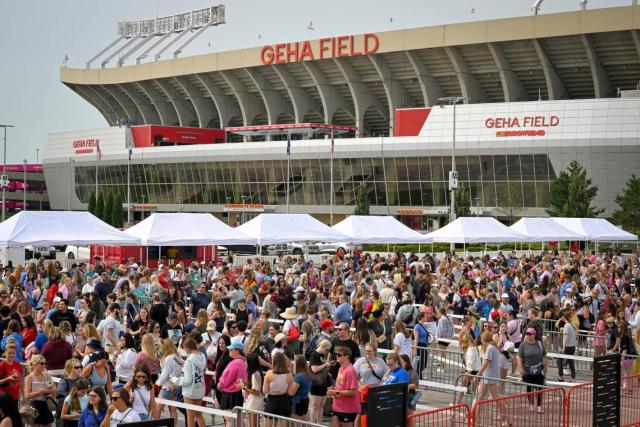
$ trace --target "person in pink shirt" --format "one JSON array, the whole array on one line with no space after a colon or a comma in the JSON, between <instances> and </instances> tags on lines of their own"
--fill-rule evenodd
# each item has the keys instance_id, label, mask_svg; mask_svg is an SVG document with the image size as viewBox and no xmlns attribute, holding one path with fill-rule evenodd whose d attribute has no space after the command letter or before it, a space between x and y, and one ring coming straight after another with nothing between
<instances>
[{"instance_id":1,"label":"person in pink shirt","mask_svg":"<svg viewBox=\"0 0 640 427\"><path fill-rule=\"evenodd\" d=\"M352 427L357 416L360 411L360 400L358 394L358 379L354 366L350 363L351 351L348 347L338 347L335 352L337 361L340 365L335 387L329 387L327 391L328 396L333 397L332 410L332 425L342 427Z\"/></svg>"},{"instance_id":2,"label":"person in pink shirt","mask_svg":"<svg viewBox=\"0 0 640 427\"><path fill-rule=\"evenodd\" d=\"M220 409L227 410L232 410L235 406L243 407L244 399L242 391L245 384L249 384L248 380L247 365L243 354L244 348L244 344L240 343L234 343L227 347L230 356L233 360L228 364L220 378L217 387L221 392ZM233 418L225 418L225 425L233 425Z\"/></svg>"}]
</instances>

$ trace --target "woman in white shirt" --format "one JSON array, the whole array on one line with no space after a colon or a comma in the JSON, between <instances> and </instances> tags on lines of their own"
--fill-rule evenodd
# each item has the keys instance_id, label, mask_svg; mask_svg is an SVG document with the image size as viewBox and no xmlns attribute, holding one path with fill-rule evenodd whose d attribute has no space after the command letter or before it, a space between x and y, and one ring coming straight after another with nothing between
<instances>
[{"instance_id":1,"label":"woman in white shirt","mask_svg":"<svg viewBox=\"0 0 640 427\"><path fill-rule=\"evenodd\" d=\"M136 370L133 379L123 387L130 393L132 398L131 405L132 409L137 413L142 421L146 421L150 419L153 414L157 413L155 398L150 372L146 365L140 365Z\"/></svg>"},{"instance_id":2,"label":"woman in white shirt","mask_svg":"<svg viewBox=\"0 0 640 427\"><path fill-rule=\"evenodd\" d=\"M115 366L116 372L116 376L121 383L126 383L132 380L136 356L137 354L134 348L135 346L133 338L130 333L125 333L119 340L120 350L116 357L116 362Z\"/></svg>"},{"instance_id":3,"label":"woman in white shirt","mask_svg":"<svg viewBox=\"0 0 640 427\"><path fill-rule=\"evenodd\" d=\"M466 333L461 338L461 345L464 356L465 373L469 375L463 376L461 386L467 388L471 383L472 391L475 393L477 386L477 378L474 377L478 372L481 366L481 360L478 347L476 346L475 341L470 334ZM462 398L462 393L456 393L454 404L459 404Z\"/></svg>"},{"instance_id":4,"label":"woman in white shirt","mask_svg":"<svg viewBox=\"0 0 640 427\"><path fill-rule=\"evenodd\" d=\"M412 341L411 336L407 330L404 324L401 320L396 320L394 324L393 330L394 334L394 351L400 355L404 354L412 358L412 348L411 350Z\"/></svg>"}]
</instances>

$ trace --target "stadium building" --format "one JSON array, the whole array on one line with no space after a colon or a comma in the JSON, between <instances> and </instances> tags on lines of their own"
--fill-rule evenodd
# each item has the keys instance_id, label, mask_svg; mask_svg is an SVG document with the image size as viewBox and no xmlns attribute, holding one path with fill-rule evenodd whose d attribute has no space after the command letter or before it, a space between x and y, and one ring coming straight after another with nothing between
<instances>
[{"instance_id":1,"label":"stadium building","mask_svg":"<svg viewBox=\"0 0 640 427\"><path fill-rule=\"evenodd\" d=\"M436 227L447 217L455 122L455 164L460 183L470 190L474 214L504 216L505 194L517 194L517 215L543 216L552 180L575 158L583 164L599 189L595 204L610 214L615 207L614 200L631 174L640 170L640 7L629 6L456 24L294 42L131 65L122 60L115 67L61 69L61 81L99 111L110 127L50 134L43 159L50 202L53 209L85 209L91 190L130 191L135 220L154 211L211 212L233 223L261 212L304 212L334 223L353 212L359 186L365 182L372 214L391 214L415 228ZM455 108L446 98L460 98Z\"/></svg>"}]
</instances>

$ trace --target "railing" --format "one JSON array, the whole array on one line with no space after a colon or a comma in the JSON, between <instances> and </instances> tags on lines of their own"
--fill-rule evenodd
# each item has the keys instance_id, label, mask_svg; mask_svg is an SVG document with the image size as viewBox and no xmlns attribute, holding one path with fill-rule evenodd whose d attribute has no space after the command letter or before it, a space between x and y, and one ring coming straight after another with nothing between
<instances>
[{"instance_id":1,"label":"railing","mask_svg":"<svg viewBox=\"0 0 640 427\"><path fill-rule=\"evenodd\" d=\"M586 334L582 333L578 333L576 336L577 341L576 346L576 355L579 356L593 357L594 355L593 339L595 338L595 335ZM545 331L543 335L543 342L548 352L555 352L560 353L562 350L563 340L563 333L556 331Z\"/></svg>"},{"instance_id":2,"label":"railing","mask_svg":"<svg viewBox=\"0 0 640 427\"><path fill-rule=\"evenodd\" d=\"M240 407L236 407L232 410L235 413L236 427L261 427L265 426L280 427L327 427L321 424L317 424L302 420L293 419L272 414Z\"/></svg>"},{"instance_id":3,"label":"railing","mask_svg":"<svg viewBox=\"0 0 640 427\"><path fill-rule=\"evenodd\" d=\"M471 406L472 406L476 398L477 386L483 378L477 375L461 374L456 379L454 383L456 389L453 393L454 398L453 403L466 403ZM500 390L500 394L504 396L517 395L527 393L527 387L534 389L551 389L552 387L545 385L531 384L521 381L517 381L506 379L492 379L492 381L497 382ZM459 390L464 387L463 382L466 378L468 381L468 385L465 392L461 395Z\"/></svg>"},{"instance_id":4,"label":"railing","mask_svg":"<svg viewBox=\"0 0 640 427\"><path fill-rule=\"evenodd\" d=\"M454 384L457 376L465 371L464 363L464 354L458 351L448 350L440 350L434 347L417 347L413 347L414 354L427 360L423 366L422 378L425 378L431 381L447 384ZM426 351L426 356L423 355Z\"/></svg>"},{"instance_id":5,"label":"railing","mask_svg":"<svg viewBox=\"0 0 640 427\"><path fill-rule=\"evenodd\" d=\"M408 417L408 427L471 427L470 407L466 405L460 404L420 413L413 414Z\"/></svg>"},{"instance_id":6,"label":"railing","mask_svg":"<svg viewBox=\"0 0 640 427\"><path fill-rule=\"evenodd\" d=\"M562 388L552 388L516 395L505 396L490 400L483 400L476 403L471 410L472 426L492 426L501 425L524 426L563 426L565 420L564 415L565 393Z\"/></svg>"}]
</instances>

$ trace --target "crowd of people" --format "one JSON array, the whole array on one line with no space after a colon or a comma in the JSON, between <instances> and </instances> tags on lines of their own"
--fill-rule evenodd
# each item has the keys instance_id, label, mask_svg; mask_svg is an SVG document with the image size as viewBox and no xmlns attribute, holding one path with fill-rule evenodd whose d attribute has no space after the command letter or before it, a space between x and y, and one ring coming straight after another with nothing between
<instances>
[{"instance_id":1,"label":"crowd of people","mask_svg":"<svg viewBox=\"0 0 640 427\"><path fill-rule=\"evenodd\" d=\"M453 342L464 355L465 386L472 387L477 399L499 396L509 371L533 386L545 383L548 369L544 331L561 332L561 351L569 356L575 353L577 336L590 334L596 355L614 351L634 356L640 348L640 308L638 298L638 253L623 258L619 253L595 254L544 251L536 254L504 253L472 257L401 254L376 255L359 253L325 256L317 263L300 256L279 256L271 262L255 258L236 266L232 257L212 263L170 264L148 269L132 260L126 265L113 265L97 257L90 263L73 264L68 270L56 262L45 260L5 268L0 283L0 351L0 427L21 425L21 415L34 426L112 427L120 423L170 416L179 419L181 410L167 401L211 406L225 410L244 407L249 425L258 426L260 412L322 424L330 400L332 426L359 426L368 390L379 385L408 383L408 413L415 411L422 394L419 385L428 362L428 351L444 350ZM187 427L206 425L202 412L187 409L184 415ZM542 413L541 403L530 400L530 411ZM571 380L577 376L573 360L567 359ZM565 381L563 365L561 358L558 380ZM636 365L625 361L624 368L629 374ZM270 417L266 422L276 426L278 418ZM224 418L231 427L233 418Z\"/></svg>"}]
</instances>

